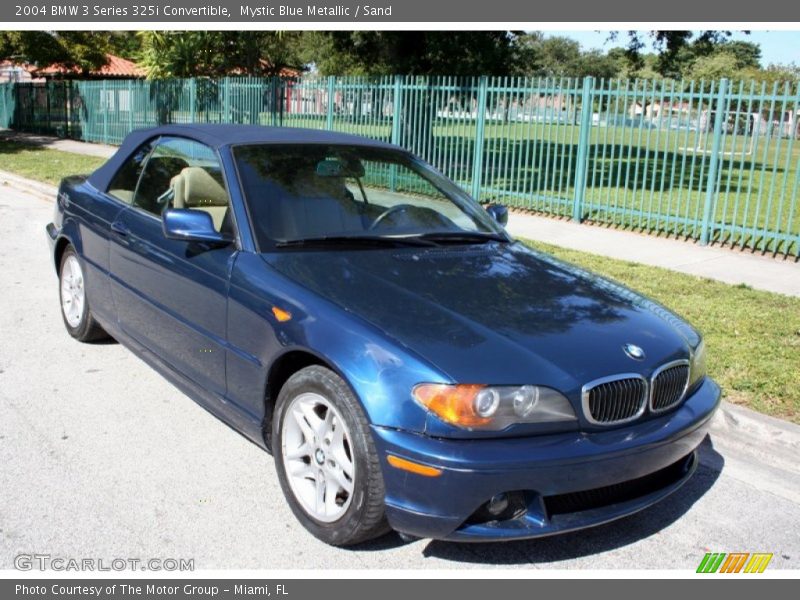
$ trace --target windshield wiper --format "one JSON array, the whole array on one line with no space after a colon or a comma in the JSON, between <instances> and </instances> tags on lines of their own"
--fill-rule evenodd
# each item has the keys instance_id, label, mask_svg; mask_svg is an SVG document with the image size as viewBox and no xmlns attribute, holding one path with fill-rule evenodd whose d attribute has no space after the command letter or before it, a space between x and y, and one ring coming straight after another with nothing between
<instances>
[{"instance_id":1,"label":"windshield wiper","mask_svg":"<svg viewBox=\"0 0 800 600\"><path fill-rule=\"evenodd\" d=\"M509 242L508 238L501 234L488 232L454 231L445 231L443 232L430 232L417 235L416 239L439 243L485 243L493 241L500 242Z\"/></svg>"},{"instance_id":2,"label":"windshield wiper","mask_svg":"<svg viewBox=\"0 0 800 600\"><path fill-rule=\"evenodd\" d=\"M293 239L276 242L275 247L280 248L318 246L347 245L393 247L405 246L426 247L436 246L435 241L422 238L418 236L389 236L367 235L353 235L351 236L325 236Z\"/></svg>"}]
</instances>

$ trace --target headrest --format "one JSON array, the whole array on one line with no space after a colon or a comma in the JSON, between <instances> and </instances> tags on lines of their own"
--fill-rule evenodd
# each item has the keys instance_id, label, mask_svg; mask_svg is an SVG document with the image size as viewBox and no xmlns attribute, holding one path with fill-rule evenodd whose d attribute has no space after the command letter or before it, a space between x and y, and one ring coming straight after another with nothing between
<instances>
[{"instance_id":1,"label":"headrest","mask_svg":"<svg viewBox=\"0 0 800 600\"><path fill-rule=\"evenodd\" d=\"M174 207L179 208L190 208L210 206L228 206L228 196L223 186L202 167L186 167L180 173L172 179L171 184L174 190Z\"/></svg>"}]
</instances>

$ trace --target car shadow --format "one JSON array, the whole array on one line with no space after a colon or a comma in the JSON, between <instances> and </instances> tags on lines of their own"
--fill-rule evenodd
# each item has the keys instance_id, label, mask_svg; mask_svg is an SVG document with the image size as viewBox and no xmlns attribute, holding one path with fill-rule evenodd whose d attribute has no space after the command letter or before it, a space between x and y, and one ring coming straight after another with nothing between
<instances>
[{"instance_id":1,"label":"car shadow","mask_svg":"<svg viewBox=\"0 0 800 600\"><path fill-rule=\"evenodd\" d=\"M579 558L620 548L656 534L679 519L713 486L723 469L725 462L723 456L714 449L712 439L707 435L699 449L700 462L694 476L675 493L657 504L635 514L604 525L578 531L529 540L497 543L458 543L432 540L421 549L423 556L458 562L505 565L549 563ZM363 551L379 551L399 547L405 543L396 533L352 548Z\"/></svg>"}]
</instances>

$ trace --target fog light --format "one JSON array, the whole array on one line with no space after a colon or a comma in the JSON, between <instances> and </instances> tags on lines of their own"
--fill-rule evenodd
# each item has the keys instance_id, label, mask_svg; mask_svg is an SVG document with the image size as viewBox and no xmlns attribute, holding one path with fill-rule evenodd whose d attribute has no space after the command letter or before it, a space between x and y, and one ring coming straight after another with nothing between
<instances>
[{"instance_id":1,"label":"fog light","mask_svg":"<svg viewBox=\"0 0 800 600\"><path fill-rule=\"evenodd\" d=\"M500 515L508 508L509 504L508 498L505 493L501 493L492 497L488 502L486 506L489 513L494 516Z\"/></svg>"},{"instance_id":2,"label":"fog light","mask_svg":"<svg viewBox=\"0 0 800 600\"><path fill-rule=\"evenodd\" d=\"M526 492L522 490L499 493L482 503L478 509L463 523L463 526L470 526L470 525L505 521L522 517L527 513L527 509L530 499L526 496Z\"/></svg>"}]
</instances>

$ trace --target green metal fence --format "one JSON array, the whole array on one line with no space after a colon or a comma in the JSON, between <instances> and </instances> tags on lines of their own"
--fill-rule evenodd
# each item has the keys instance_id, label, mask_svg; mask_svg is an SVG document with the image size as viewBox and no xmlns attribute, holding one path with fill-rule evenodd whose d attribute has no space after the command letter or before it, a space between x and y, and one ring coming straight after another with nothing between
<instances>
[{"instance_id":1,"label":"green metal fence","mask_svg":"<svg viewBox=\"0 0 800 600\"><path fill-rule=\"evenodd\" d=\"M57 82L0 86L0 126L91 141L119 143L131 129L163 123L226 122L317 128L348 132L389 141L411 149L459 183L481 201L491 200L541 213L785 255L800 256L800 141L800 83L764 84L717 81L681 82L630 80L491 78L430 78L397 76L376 78L306 77L299 79L255 78Z\"/></svg>"}]
</instances>

